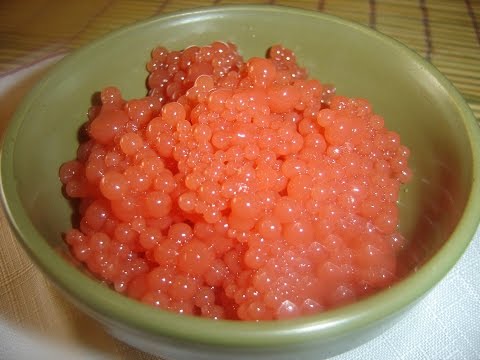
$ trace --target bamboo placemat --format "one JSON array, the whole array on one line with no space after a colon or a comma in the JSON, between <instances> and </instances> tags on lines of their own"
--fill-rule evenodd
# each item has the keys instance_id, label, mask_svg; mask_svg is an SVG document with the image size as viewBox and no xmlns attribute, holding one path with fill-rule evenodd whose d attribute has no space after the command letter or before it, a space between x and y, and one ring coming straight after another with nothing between
<instances>
[{"instance_id":1,"label":"bamboo placemat","mask_svg":"<svg viewBox=\"0 0 480 360\"><path fill-rule=\"evenodd\" d=\"M195 0L162 0L158 1L140 0L94 0L74 1L52 0L31 0L9 1L0 1L0 76L52 56L70 51L122 26L162 13L203 6L239 3L266 3L290 6L320 11L335 15L367 25L399 40L429 60L455 84L470 105L476 115L480 120L480 0L472 0L308 0L232 1L213 0L209 1Z\"/></svg>"}]
</instances>

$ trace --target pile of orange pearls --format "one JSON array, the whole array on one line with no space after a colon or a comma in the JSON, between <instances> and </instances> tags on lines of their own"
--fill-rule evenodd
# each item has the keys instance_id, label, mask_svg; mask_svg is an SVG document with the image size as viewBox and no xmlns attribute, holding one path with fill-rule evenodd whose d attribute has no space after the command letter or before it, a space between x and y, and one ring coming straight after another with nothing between
<instances>
[{"instance_id":1,"label":"pile of orange pearls","mask_svg":"<svg viewBox=\"0 0 480 360\"><path fill-rule=\"evenodd\" d=\"M319 312L354 301L390 285L396 280L396 258L407 242L397 229L398 217L397 201L401 185L409 181L411 174L408 164L409 150L401 144L399 134L385 129L382 117L373 113L368 101L335 95L334 88L308 78L305 69L299 67L292 51L277 45L270 48L266 58L252 58L245 63L234 44L217 42L205 47L192 46L182 51L170 51L161 47L154 49L148 65L148 95L142 99L125 100L118 89L109 86L101 92L100 103L90 108L85 128L87 137L79 146L76 159L62 164L59 174L67 196L75 200L80 221L64 235L74 257L86 265L91 272L121 293L150 305L176 312L218 319L265 320L290 318Z\"/></svg>"}]
</instances>

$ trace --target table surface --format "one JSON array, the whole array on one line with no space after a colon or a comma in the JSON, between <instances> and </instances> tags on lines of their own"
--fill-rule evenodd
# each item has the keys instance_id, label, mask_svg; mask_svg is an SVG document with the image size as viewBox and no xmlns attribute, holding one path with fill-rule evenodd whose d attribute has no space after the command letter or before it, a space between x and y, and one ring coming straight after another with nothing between
<instances>
[{"instance_id":1,"label":"table surface","mask_svg":"<svg viewBox=\"0 0 480 360\"><path fill-rule=\"evenodd\" d=\"M480 0L418 0L354 0L242 1L162 0L158 1L104 0L65 1L61 0L0 1L0 135L4 130L15 108L26 93L48 68L69 52L119 27L163 13L196 7L227 4L264 3L292 6L329 13L369 26L402 42L434 64L461 92L476 116L480 120ZM113 339L94 322L75 309L48 283L19 246L10 229L4 214L0 208L0 359L29 358L28 351L34 351L38 358L61 358L68 353L70 358L115 359L156 359L151 356L133 349ZM477 273L480 255L480 240L478 233L463 259L441 284L422 303L418 308L385 336L337 359L346 359L381 358L417 359L422 358L480 359L480 326L471 320L480 318L480 277ZM431 307L445 305L454 315L435 311ZM412 334L411 328L430 333L419 338ZM429 319L425 324L417 319Z\"/></svg>"}]
</instances>

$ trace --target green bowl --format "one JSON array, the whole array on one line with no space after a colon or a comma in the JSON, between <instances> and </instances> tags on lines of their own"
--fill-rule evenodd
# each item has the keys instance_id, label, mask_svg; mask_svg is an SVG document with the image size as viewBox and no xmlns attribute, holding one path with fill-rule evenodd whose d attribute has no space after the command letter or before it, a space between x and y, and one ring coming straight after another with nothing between
<instances>
[{"instance_id":1,"label":"green bowl","mask_svg":"<svg viewBox=\"0 0 480 360\"><path fill-rule=\"evenodd\" d=\"M438 283L460 258L476 230L480 215L480 134L475 118L457 90L429 63L401 44L379 33L359 25L324 14L283 7L245 5L206 8L165 15L117 31L73 53L58 64L27 96L12 119L5 134L1 154L1 176L3 203L20 242L37 265L79 307L98 320L115 336L146 351L172 359L196 358L201 359L318 359L340 353L371 339L393 324L396 319ZM411 163L414 179L402 193L400 202L402 230L411 243L401 262L405 278L390 288L359 302L317 315L294 320L258 323L210 320L178 315L148 307L116 293L73 265L60 234L70 226L71 209L62 194L58 174L59 165L75 156L78 128L85 121L92 94L108 85L118 86L127 98L145 96L145 68L151 49L160 44L169 48L180 49L193 44L204 45L216 40L235 42L244 56L263 55L270 45L280 43L294 50L300 62L309 69L312 76L337 86L338 93L353 97L367 98L373 103L375 111L385 117L388 128L400 133L402 140L411 150Z\"/></svg>"}]
</instances>

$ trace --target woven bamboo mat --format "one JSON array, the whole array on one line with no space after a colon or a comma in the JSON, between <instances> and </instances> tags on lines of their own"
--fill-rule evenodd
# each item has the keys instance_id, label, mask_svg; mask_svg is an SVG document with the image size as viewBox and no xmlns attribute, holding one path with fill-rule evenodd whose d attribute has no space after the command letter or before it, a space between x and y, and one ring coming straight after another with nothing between
<instances>
[{"instance_id":1,"label":"woven bamboo mat","mask_svg":"<svg viewBox=\"0 0 480 360\"><path fill-rule=\"evenodd\" d=\"M19 1L0 1L0 76L57 54L67 52L91 41L119 27L162 13L184 9L215 4L250 3L266 3L291 6L320 11L335 15L367 25L399 40L429 60L452 81L464 96L476 115L480 120L480 0L355 0L241 1L213 0L209 1L195 0L94 0L74 1L52 0L21 0Z\"/></svg>"}]
</instances>

